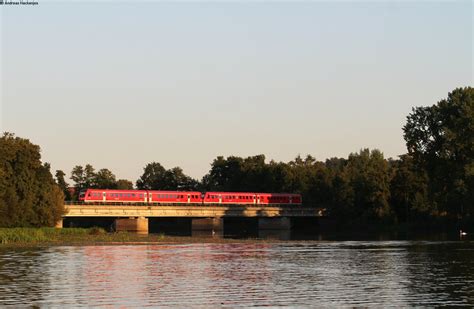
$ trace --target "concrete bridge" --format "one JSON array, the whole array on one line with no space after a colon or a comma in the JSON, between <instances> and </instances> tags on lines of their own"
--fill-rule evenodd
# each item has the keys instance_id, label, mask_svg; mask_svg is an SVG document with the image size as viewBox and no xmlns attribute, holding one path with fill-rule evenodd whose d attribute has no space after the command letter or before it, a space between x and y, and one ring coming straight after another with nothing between
<instances>
[{"instance_id":1,"label":"concrete bridge","mask_svg":"<svg viewBox=\"0 0 474 309\"><path fill-rule=\"evenodd\" d=\"M164 205L156 206L142 205L138 206L134 205L82 204L77 204L73 205L65 205L67 212L62 218L79 218L110 217L115 218L115 229L118 231L131 231L141 233L148 233L148 218L160 217L177 218L190 218L193 230L223 230L223 218L258 218L258 229L291 229L292 218L311 217L320 217L324 216L324 209L295 206L244 206L240 205L222 206L205 206L201 205L197 206L185 205ZM62 227L62 221L58 223L57 227Z\"/></svg>"}]
</instances>

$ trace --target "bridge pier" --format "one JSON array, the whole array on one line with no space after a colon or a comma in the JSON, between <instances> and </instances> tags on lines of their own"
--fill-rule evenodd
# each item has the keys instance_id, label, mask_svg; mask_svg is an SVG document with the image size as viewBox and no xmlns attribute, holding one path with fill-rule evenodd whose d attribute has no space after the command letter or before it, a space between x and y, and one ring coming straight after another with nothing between
<instances>
[{"instance_id":1,"label":"bridge pier","mask_svg":"<svg viewBox=\"0 0 474 309\"><path fill-rule=\"evenodd\" d=\"M261 230L290 230L291 228L291 219L287 217L262 217L258 218L258 229Z\"/></svg>"},{"instance_id":2,"label":"bridge pier","mask_svg":"<svg viewBox=\"0 0 474 309\"><path fill-rule=\"evenodd\" d=\"M117 218L115 221L115 229L117 232L124 231L131 232L139 234L148 234L149 229L148 228L148 218L142 217L138 217L136 218Z\"/></svg>"}]
</instances>

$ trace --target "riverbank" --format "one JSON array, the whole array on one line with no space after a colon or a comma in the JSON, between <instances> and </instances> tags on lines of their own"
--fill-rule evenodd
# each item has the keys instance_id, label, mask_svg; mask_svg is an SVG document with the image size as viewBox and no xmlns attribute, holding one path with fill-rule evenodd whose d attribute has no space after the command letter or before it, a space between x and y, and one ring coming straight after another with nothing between
<instances>
[{"instance_id":1,"label":"riverbank","mask_svg":"<svg viewBox=\"0 0 474 309\"><path fill-rule=\"evenodd\" d=\"M49 228L0 228L0 248L5 247L41 246L68 245L105 245L128 244L140 245L141 244L167 244L190 243L232 243L255 242L274 242L278 239L258 239L254 238L242 239L238 239L215 237L166 236L162 234L154 234L142 235L126 232L108 233L103 228L69 228L65 229Z\"/></svg>"}]
</instances>

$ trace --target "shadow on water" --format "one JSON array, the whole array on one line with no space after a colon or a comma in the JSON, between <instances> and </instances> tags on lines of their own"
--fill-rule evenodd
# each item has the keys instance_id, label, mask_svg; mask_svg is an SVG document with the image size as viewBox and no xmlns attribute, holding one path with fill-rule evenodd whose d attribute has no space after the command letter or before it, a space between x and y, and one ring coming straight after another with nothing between
<instances>
[{"instance_id":1,"label":"shadow on water","mask_svg":"<svg viewBox=\"0 0 474 309\"><path fill-rule=\"evenodd\" d=\"M168 217L149 217L149 233L156 233L168 235L173 236L192 236L192 223L191 218Z\"/></svg>"}]
</instances>

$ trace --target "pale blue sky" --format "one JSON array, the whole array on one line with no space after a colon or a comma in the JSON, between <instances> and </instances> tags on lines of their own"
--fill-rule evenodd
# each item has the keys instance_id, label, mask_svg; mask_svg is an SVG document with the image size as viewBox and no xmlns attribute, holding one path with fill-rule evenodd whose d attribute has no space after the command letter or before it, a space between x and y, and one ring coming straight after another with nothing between
<instances>
[{"instance_id":1,"label":"pale blue sky","mask_svg":"<svg viewBox=\"0 0 474 309\"><path fill-rule=\"evenodd\" d=\"M74 165L90 163L97 168L109 168L119 177L136 181L147 162L158 161L168 168L180 165L188 175L199 178L205 174L216 156L265 154L268 160L287 161L298 155L310 154L321 160L334 156L343 157L364 147L379 148L389 158L406 152L401 129L412 106L432 105L456 87L473 85L473 1L447 2L412 1L394 2L190 2L87 2L54 2L38 0L38 6L1 6L1 129L28 138L42 147L43 160L51 163L53 169L63 169L68 175Z\"/></svg>"}]
</instances>

